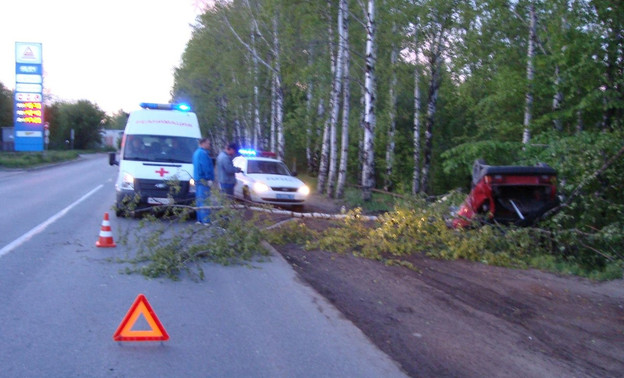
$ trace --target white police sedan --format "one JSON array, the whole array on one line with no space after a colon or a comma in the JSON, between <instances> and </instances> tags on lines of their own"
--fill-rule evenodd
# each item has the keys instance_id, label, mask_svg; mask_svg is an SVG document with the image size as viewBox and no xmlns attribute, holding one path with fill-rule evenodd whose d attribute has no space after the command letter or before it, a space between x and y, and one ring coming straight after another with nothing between
<instances>
[{"instance_id":1,"label":"white police sedan","mask_svg":"<svg viewBox=\"0 0 624 378\"><path fill-rule=\"evenodd\" d=\"M309 187L293 175L282 161L273 158L260 156L256 156L255 152L248 150L242 155L234 158L233 162L234 166L240 168L242 172L236 174L237 182L234 189L234 196L237 198L255 202L279 205L292 207L298 210L302 209L306 199L310 192Z\"/></svg>"}]
</instances>

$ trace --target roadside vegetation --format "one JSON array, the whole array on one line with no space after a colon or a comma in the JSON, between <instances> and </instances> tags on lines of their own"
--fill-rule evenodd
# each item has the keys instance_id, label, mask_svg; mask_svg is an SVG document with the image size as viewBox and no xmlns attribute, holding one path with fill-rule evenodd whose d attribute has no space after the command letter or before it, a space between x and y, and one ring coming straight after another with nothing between
<instances>
[{"instance_id":1,"label":"roadside vegetation","mask_svg":"<svg viewBox=\"0 0 624 378\"><path fill-rule=\"evenodd\" d=\"M31 168L47 164L54 163L76 159L82 151L73 150L65 151L51 150L53 151L33 152L10 152L4 151L0 152L0 167L5 168L11 168L22 169Z\"/></svg>"},{"instance_id":2,"label":"roadside vegetation","mask_svg":"<svg viewBox=\"0 0 624 378\"><path fill-rule=\"evenodd\" d=\"M349 212L345 220L325 221L329 226L319 231L317 227L309 227L305 221L286 223L266 236L271 243L280 244L294 243L303 246L308 250L320 250L341 253L351 253L355 256L377 260L392 265L412 266L407 256L418 254L437 259L463 259L493 265L519 269L534 268L552 272L586 277L596 280L621 279L624 266L624 257L620 250L622 239L607 233L594 235L588 235L577 230L562 230L557 228L557 221L547 221L539 227L523 228L493 224L475 224L473 228L457 230L448 226L449 208L457 204L461 196L454 193L433 203L422 200L404 201L395 209L379 216L378 221L372 222L361 219L362 211L358 208ZM590 245L600 244L603 250L598 250Z\"/></svg>"},{"instance_id":3,"label":"roadside vegetation","mask_svg":"<svg viewBox=\"0 0 624 378\"><path fill-rule=\"evenodd\" d=\"M224 265L241 264L251 264L267 258L268 252L262 245L263 235L262 230L268 223L260 218L259 214L252 214L249 218L239 209L234 209L229 201L221 198L218 193L213 193L213 202L224 206L211 211L211 222L208 226L196 224L192 207L164 207L161 212L148 211L143 213L134 213L131 208L124 216L141 218L124 229L120 229L119 244L129 247L130 255L115 260L127 266L122 270L128 274L141 274L149 278L165 277L177 281L183 273L194 279L201 280L205 278L202 263L211 262Z\"/></svg>"},{"instance_id":4,"label":"roadside vegetation","mask_svg":"<svg viewBox=\"0 0 624 378\"><path fill-rule=\"evenodd\" d=\"M523 228L486 223L484 219L476 220L471 228L459 230L448 227L452 209L457 208L465 198L467 189L454 190L444 195L427 197L404 194L374 192L371 201L362 201L355 188L348 189L345 195L346 208L352 209L345 221L331 221L331 226L321 231L308 227L305 222L287 224L267 237L274 243L292 243L304 245L307 249L349 253L390 263L409 264L404 258L415 253L441 259L461 259L514 268L534 268L558 273L576 275L596 280L622 279L624 265L624 201L620 194L624 184L624 149L621 145L622 135L602 133L582 133L577 136L551 140L550 144L529 148L512 153L508 150L508 164L534 164L541 161L558 167L559 177L558 187L561 205L535 226ZM455 164L460 165L486 153L492 146L475 145L457 155L448 154L448 168L452 170ZM360 214L381 213L377 222L361 220Z\"/></svg>"}]
</instances>

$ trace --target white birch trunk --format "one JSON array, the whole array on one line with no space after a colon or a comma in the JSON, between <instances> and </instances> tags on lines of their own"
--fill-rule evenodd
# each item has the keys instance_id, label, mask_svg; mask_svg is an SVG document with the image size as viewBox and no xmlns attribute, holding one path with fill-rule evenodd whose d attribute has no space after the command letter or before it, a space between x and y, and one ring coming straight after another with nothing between
<instances>
[{"instance_id":1,"label":"white birch trunk","mask_svg":"<svg viewBox=\"0 0 624 378\"><path fill-rule=\"evenodd\" d=\"M530 142L531 136L531 129L530 131L531 124L533 101L533 89L534 67L536 32L536 24L537 22L536 17L535 4L531 2L529 10L530 19L529 36L527 56L527 89L525 101L524 125L524 130L522 139L522 143L526 145Z\"/></svg>"},{"instance_id":2,"label":"white birch trunk","mask_svg":"<svg viewBox=\"0 0 624 378\"><path fill-rule=\"evenodd\" d=\"M343 108L341 146L341 151L340 164L335 196L337 198L343 198L346 181L349 143L349 129L350 107L350 63L349 40L349 24L348 15L349 17L348 1L342 0L344 8L342 13L343 17L343 27L344 31L342 32L343 42Z\"/></svg>"},{"instance_id":3,"label":"white birch trunk","mask_svg":"<svg viewBox=\"0 0 624 378\"><path fill-rule=\"evenodd\" d=\"M561 81L559 65L555 65L555 82L554 80L555 93L553 100L552 109L553 113L557 113L561 108L563 100L563 94L560 87L561 85ZM558 114L552 123L554 123L554 127L556 131L562 131L563 129L562 122Z\"/></svg>"},{"instance_id":4,"label":"white birch trunk","mask_svg":"<svg viewBox=\"0 0 624 378\"><path fill-rule=\"evenodd\" d=\"M436 110L437 110L437 101L440 83L443 47L443 38L445 31L441 24L439 33L433 46L429 63L430 67L431 76L428 95L427 112L425 122L424 159L422 169L420 192L425 193L429 192L429 184L432 159L433 141L433 134Z\"/></svg>"},{"instance_id":5,"label":"white birch trunk","mask_svg":"<svg viewBox=\"0 0 624 378\"><path fill-rule=\"evenodd\" d=\"M326 192L329 196L333 195L336 183L338 146L337 137L337 126L340 107L339 95L342 88L343 72L344 65L343 61L344 51L344 29L343 24L344 18L343 16L346 0L340 0L339 4L337 21L338 25L337 29L338 33L338 47L336 61L336 66L332 89L330 107L331 107L329 133L330 144L329 167Z\"/></svg>"},{"instance_id":6,"label":"white birch trunk","mask_svg":"<svg viewBox=\"0 0 624 378\"><path fill-rule=\"evenodd\" d=\"M420 140L421 129L420 120L420 73L418 63L416 63L414 70L414 122L413 137L414 151L413 156L414 166L413 171L412 194L416 194L420 192L420 159L421 155ZM415 32L415 49L417 55L418 53L418 34Z\"/></svg>"},{"instance_id":7,"label":"white birch trunk","mask_svg":"<svg viewBox=\"0 0 624 378\"><path fill-rule=\"evenodd\" d=\"M323 142L322 137L322 132L324 131L324 127L318 127L317 125L321 120L325 119L326 110L325 107L325 98L320 97L317 105L316 116L316 120L314 127L314 139L315 143L313 145L311 166L309 172L315 172L318 174L320 162L320 155L321 151L320 149Z\"/></svg>"},{"instance_id":8,"label":"white birch trunk","mask_svg":"<svg viewBox=\"0 0 624 378\"><path fill-rule=\"evenodd\" d=\"M259 109L259 99L258 76L258 63L257 54L255 46L255 39L257 31L253 26L251 36L252 57L253 73L253 117L254 143L254 148L259 149L263 148L261 141L262 134L261 131Z\"/></svg>"},{"instance_id":9,"label":"white birch trunk","mask_svg":"<svg viewBox=\"0 0 624 378\"><path fill-rule=\"evenodd\" d=\"M322 146L320 159L319 170L317 185L317 191L319 194L323 194L326 187L329 152L330 142L329 144L330 138L329 126L330 122L328 117L325 121L323 129Z\"/></svg>"},{"instance_id":10,"label":"white birch trunk","mask_svg":"<svg viewBox=\"0 0 624 378\"><path fill-rule=\"evenodd\" d=\"M277 158L284 161L285 143L285 139L283 125L283 115L284 109L283 105L284 101L284 94L282 84L281 74L280 53L281 55L278 31L278 18L276 13L273 19L274 55L274 62L276 86L276 118L277 140Z\"/></svg>"},{"instance_id":11,"label":"white birch trunk","mask_svg":"<svg viewBox=\"0 0 624 378\"><path fill-rule=\"evenodd\" d=\"M307 171L309 175L312 171L312 162L313 156L312 139L313 129L311 112L312 110L312 100L314 84L311 79L308 83L306 90L306 113L305 117L306 131L306 143L305 147L306 155ZM311 48L308 63L310 67L312 63L312 50Z\"/></svg>"},{"instance_id":12,"label":"white birch trunk","mask_svg":"<svg viewBox=\"0 0 624 378\"><path fill-rule=\"evenodd\" d=\"M366 47L365 60L366 64L365 71L365 101L364 108L365 112L364 125L364 163L362 171L362 199L368 202L372 196L372 189L374 185L374 135L376 123L375 113L376 97L375 72L376 56L376 47L375 0L368 0L368 4L366 14Z\"/></svg>"},{"instance_id":13,"label":"white birch trunk","mask_svg":"<svg viewBox=\"0 0 624 378\"><path fill-rule=\"evenodd\" d=\"M271 107L270 130L270 151L276 154L276 142L277 138L276 133L277 108L276 104L277 102L276 90L275 75L272 75L271 80Z\"/></svg>"},{"instance_id":14,"label":"white birch trunk","mask_svg":"<svg viewBox=\"0 0 624 378\"><path fill-rule=\"evenodd\" d=\"M386 151L386 171L384 183L384 190L389 191L391 190L391 181L393 169L395 144L396 118L397 97L396 93L397 79L396 66L398 53L396 43L393 41L390 59L391 69L392 71L389 92L389 116L388 141ZM393 21L392 34L396 35L397 30L396 23Z\"/></svg>"},{"instance_id":15,"label":"white birch trunk","mask_svg":"<svg viewBox=\"0 0 624 378\"><path fill-rule=\"evenodd\" d=\"M326 188L329 162L330 146L330 118L327 118L324 122L322 143L317 184L317 191L319 194L323 194ZM328 24L329 48L330 64L330 68L333 79L335 76L336 64L336 60L333 47L334 43L334 36L331 18ZM331 1L327 0L327 5L329 10L329 14L331 14ZM331 108L331 93L330 95L330 110Z\"/></svg>"},{"instance_id":16,"label":"white birch trunk","mask_svg":"<svg viewBox=\"0 0 624 378\"><path fill-rule=\"evenodd\" d=\"M278 11L273 15L273 26L272 30L273 36L273 41L269 42L265 39L258 26L257 20L253 17L251 20L260 39L265 42L271 51L273 64L268 63L267 60L263 59L258 54L249 44L244 41L232 26L226 16L224 19L228 27L239 42L251 53L257 58L259 63L263 65L269 69L274 77L276 86L275 93L275 113L276 143L276 154L279 159L283 159L284 155L284 149L283 116L284 106L283 108L284 96L282 85L280 58L280 48L278 30ZM251 6L247 0L245 4L251 11Z\"/></svg>"}]
</instances>

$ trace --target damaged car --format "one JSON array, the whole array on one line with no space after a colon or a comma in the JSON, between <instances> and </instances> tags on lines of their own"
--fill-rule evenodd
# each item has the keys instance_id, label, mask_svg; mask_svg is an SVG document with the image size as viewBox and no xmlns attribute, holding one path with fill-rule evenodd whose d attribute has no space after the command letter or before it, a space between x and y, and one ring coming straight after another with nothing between
<instances>
[{"instance_id":1,"label":"damaged car","mask_svg":"<svg viewBox=\"0 0 624 378\"><path fill-rule=\"evenodd\" d=\"M468 227L477 220L522 226L530 226L540 219L544 214L558 205L559 201L557 194L557 171L543 162L533 166L498 166L488 165L482 160L476 160L473 166L471 191L457 212L452 222L454 228Z\"/></svg>"}]
</instances>

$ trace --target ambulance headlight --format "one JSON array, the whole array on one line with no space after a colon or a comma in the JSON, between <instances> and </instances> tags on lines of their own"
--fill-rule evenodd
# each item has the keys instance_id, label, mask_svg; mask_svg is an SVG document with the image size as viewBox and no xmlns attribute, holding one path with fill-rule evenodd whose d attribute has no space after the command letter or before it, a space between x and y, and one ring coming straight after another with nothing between
<instances>
[{"instance_id":1,"label":"ambulance headlight","mask_svg":"<svg viewBox=\"0 0 624 378\"><path fill-rule=\"evenodd\" d=\"M189 181L189 191L190 193L194 193L196 192L196 188L195 181L192 177Z\"/></svg>"},{"instance_id":2,"label":"ambulance headlight","mask_svg":"<svg viewBox=\"0 0 624 378\"><path fill-rule=\"evenodd\" d=\"M258 193L262 193L266 192L270 190L269 186L261 182L256 182L253 184L253 188L254 192Z\"/></svg>"},{"instance_id":3,"label":"ambulance headlight","mask_svg":"<svg viewBox=\"0 0 624 378\"><path fill-rule=\"evenodd\" d=\"M304 196L305 196L309 195L310 191L309 187L306 185L302 185L304 186L299 187L297 191L300 194Z\"/></svg>"},{"instance_id":4,"label":"ambulance headlight","mask_svg":"<svg viewBox=\"0 0 624 378\"><path fill-rule=\"evenodd\" d=\"M122 190L134 190L134 178L131 174L127 173L124 173L122 178L121 187Z\"/></svg>"}]
</instances>

